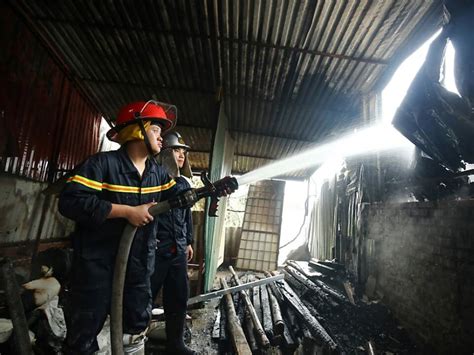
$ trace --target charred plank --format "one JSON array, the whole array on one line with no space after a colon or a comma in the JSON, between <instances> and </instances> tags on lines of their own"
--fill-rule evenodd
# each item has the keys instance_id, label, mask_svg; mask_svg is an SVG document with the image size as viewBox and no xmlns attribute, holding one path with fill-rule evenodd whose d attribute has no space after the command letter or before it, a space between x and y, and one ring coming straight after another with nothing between
<instances>
[{"instance_id":1,"label":"charred plank","mask_svg":"<svg viewBox=\"0 0 474 355\"><path fill-rule=\"evenodd\" d=\"M247 310L250 314L254 323L255 331L257 338L263 348L269 348L270 343L267 337L253 305L250 300L247 293L243 290L239 292L243 298ZM240 285L240 281L232 266L229 266L229 270L230 270L237 285Z\"/></svg>"},{"instance_id":2,"label":"charred plank","mask_svg":"<svg viewBox=\"0 0 474 355\"><path fill-rule=\"evenodd\" d=\"M238 319L234 306L233 300L231 294L226 294L225 296L227 314L228 316L227 323L228 329L231 335L232 340L234 349L236 354L247 355L251 355L252 353L248 344L244 333ZM227 281L223 278L221 278L221 284L224 289L228 288Z\"/></svg>"},{"instance_id":3,"label":"charred plank","mask_svg":"<svg viewBox=\"0 0 474 355\"><path fill-rule=\"evenodd\" d=\"M288 264L285 269L288 273L296 279L303 284L309 289L315 293L321 296L321 291L322 291L329 295L338 302L348 302L344 295L333 289L321 281L317 280L313 281L306 278L306 277L293 267Z\"/></svg>"},{"instance_id":4,"label":"charred plank","mask_svg":"<svg viewBox=\"0 0 474 355\"><path fill-rule=\"evenodd\" d=\"M272 315L273 323L273 330L275 335L282 335L284 331L284 327L285 327L282 316L280 306L276 298L271 290L271 288L267 288L270 303L270 307Z\"/></svg>"},{"instance_id":5,"label":"charred plank","mask_svg":"<svg viewBox=\"0 0 474 355\"><path fill-rule=\"evenodd\" d=\"M275 283L280 290L287 302L291 307L293 311L297 314L299 318L305 322L305 326L309 328L316 341L321 345L331 351L336 351L337 345L335 342L315 317L313 316L297 295L285 281L282 280Z\"/></svg>"},{"instance_id":6,"label":"charred plank","mask_svg":"<svg viewBox=\"0 0 474 355\"><path fill-rule=\"evenodd\" d=\"M269 297L267 289L265 285L261 285L263 286L260 286L260 290L262 310L263 327L266 334L269 339L272 339L274 335L272 316L270 304Z\"/></svg>"}]
</instances>

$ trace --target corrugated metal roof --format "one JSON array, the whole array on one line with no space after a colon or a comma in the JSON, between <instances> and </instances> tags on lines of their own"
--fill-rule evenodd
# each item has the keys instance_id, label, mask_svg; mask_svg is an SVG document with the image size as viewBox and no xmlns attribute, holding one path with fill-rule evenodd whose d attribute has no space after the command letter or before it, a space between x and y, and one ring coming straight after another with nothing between
<instances>
[{"instance_id":1,"label":"corrugated metal roof","mask_svg":"<svg viewBox=\"0 0 474 355\"><path fill-rule=\"evenodd\" d=\"M242 157L236 156L234 165L245 170L258 165L262 158L279 159L281 154L301 150L304 144L285 150L290 141L318 142L332 132L346 128L360 120L361 97L382 84L393 71L400 59L422 39L434 32L441 22L441 2L420 0L366 0L330 1L274 0L262 1L238 0L234 1L212 0L190 1L107 1L65 0L60 2L31 0L11 2L25 16L30 18L32 25L54 43L58 53L104 115L112 120L120 105L132 100L153 97L176 104L179 109L179 130L189 127L189 139L197 146L206 145L210 140L200 143L203 136L197 129L214 129L218 110L218 99L223 99L233 137L238 141L237 150L247 162L243 165ZM267 138L245 139L249 133L277 138L266 144L261 144ZM244 152L250 152L255 158L246 157Z\"/></svg>"},{"instance_id":2,"label":"corrugated metal roof","mask_svg":"<svg viewBox=\"0 0 474 355\"><path fill-rule=\"evenodd\" d=\"M2 84L0 90L0 107L1 111L0 124L0 161L1 171L40 181L53 181L90 155L97 152L101 117L81 95L58 65L50 57L47 51L39 44L34 36L8 7L1 6L1 19L2 69L0 73Z\"/></svg>"}]
</instances>

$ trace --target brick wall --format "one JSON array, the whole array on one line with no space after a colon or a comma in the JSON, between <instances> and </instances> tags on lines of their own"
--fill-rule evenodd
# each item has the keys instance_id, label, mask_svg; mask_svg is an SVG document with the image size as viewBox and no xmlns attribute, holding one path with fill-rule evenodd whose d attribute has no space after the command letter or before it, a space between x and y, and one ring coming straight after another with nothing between
<instances>
[{"instance_id":1,"label":"brick wall","mask_svg":"<svg viewBox=\"0 0 474 355\"><path fill-rule=\"evenodd\" d=\"M417 202L398 204L372 204L369 208L367 230L367 237L370 245L374 246L370 263L371 267L369 273L376 278L376 291L404 325L435 348L437 353L474 353L474 200L442 202Z\"/></svg>"}]
</instances>

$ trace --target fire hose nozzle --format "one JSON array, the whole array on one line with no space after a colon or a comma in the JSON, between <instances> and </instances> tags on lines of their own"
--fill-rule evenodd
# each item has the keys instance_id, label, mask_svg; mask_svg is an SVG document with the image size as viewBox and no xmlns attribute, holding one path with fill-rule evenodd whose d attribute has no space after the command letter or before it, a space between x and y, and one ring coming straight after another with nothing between
<instances>
[{"instance_id":1,"label":"fire hose nozzle","mask_svg":"<svg viewBox=\"0 0 474 355\"><path fill-rule=\"evenodd\" d=\"M204 185L204 187L195 190L199 200L201 197L209 197L211 198L209 206L208 215L212 217L217 217L217 213L219 198L229 195L238 189L238 183L236 178L231 176L227 176L223 178L212 183L209 179L205 171L201 172L201 179Z\"/></svg>"}]
</instances>

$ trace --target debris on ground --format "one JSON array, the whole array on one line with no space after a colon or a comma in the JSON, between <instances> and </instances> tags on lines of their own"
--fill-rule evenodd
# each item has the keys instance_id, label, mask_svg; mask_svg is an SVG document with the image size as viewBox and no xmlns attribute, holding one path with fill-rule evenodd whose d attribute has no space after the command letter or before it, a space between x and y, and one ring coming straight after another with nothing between
<instances>
[{"instance_id":1,"label":"debris on ground","mask_svg":"<svg viewBox=\"0 0 474 355\"><path fill-rule=\"evenodd\" d=\"M252 353L317 354L340 354L344 353L357 354L410 354L419 352L416 345L409 337L407 332L397 322L389 310L378 301L369 301L367 297L359 297L353 289L343 266L333 262L321 262L313 259L309 262L288 261L282 272L285 276L285 280L280 280L256 287L248 291L242 291L233 295L233 302L235 313ZM236 345L234 339L239 337L240 331L228 318L235 319L234 311L229 314L228 306L223 299L216 312L216 316L210 327L213 341L218 344L221 354L232 354ZM245 273L237 276L243 283L256 278L263 278L272 274ZM237 284L236 277L230 275L224 284L231 286ZM251 300L250 308L246 299Z\"/></svg>"}]
</instances>

